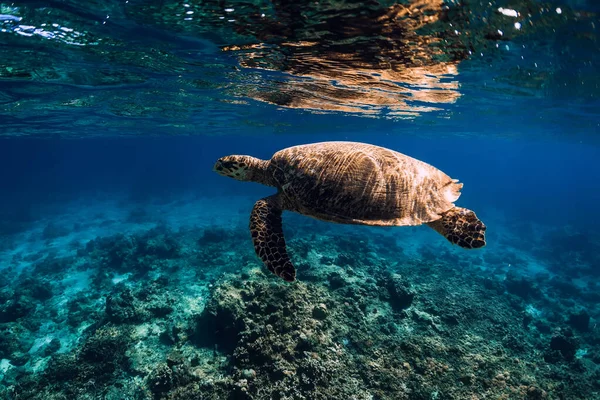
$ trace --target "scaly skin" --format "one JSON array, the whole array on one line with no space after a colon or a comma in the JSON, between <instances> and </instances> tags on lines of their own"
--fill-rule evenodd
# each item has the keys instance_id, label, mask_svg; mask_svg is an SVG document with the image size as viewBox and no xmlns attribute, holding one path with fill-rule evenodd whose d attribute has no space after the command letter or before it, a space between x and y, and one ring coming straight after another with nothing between
<instances>
[{"instance_id":1,"label":"scaly skin","mask_svg":"<svg viewBox=\"0 0 600 400\"><path fill-rule=\"evenodd\" d=\"M250 224L250 230L256 253L271 272L287 281L294 281L296 273L287 253L285 240L283 235L281 215L282 209L280 206L277 194L260 200L256 202L251 213Z\"/></svg>"}]
</instances>

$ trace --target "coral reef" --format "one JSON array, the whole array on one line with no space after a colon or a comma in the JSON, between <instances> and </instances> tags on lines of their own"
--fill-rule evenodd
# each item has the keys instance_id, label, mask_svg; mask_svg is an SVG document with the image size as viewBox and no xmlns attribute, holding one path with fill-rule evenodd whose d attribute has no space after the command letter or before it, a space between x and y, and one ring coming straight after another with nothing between
<instances>
[{"instance_id":1,"label":"coral reef","mask_svg":"<svg viewBox=\"0 0 600 400\"><path fill-rule=\"evenodd\" d=\"M162 224L139 232L99 237L73 247L73 253L32 254L12 259L14 264L28 258L28 268L2 279L0 291L0 397L10 399L211 399L451 399L484 398L507 399L589 399L600 393L600 339L597 285L583 286L569 274L524 274L509 265L523 265L528 259L515 251L489 252L468 259L434 246L400 247L395 238L379 232L343 234L342 228L320 229L316 235L314 222L300 220L289 234L290 252L298 267L299 281L288 285L263 269L249 245L238 237L246 237L245 227L202 226L173 230ZM130 218L145 220L149 214L135 210Z\"/></svg>"}]
</instances>

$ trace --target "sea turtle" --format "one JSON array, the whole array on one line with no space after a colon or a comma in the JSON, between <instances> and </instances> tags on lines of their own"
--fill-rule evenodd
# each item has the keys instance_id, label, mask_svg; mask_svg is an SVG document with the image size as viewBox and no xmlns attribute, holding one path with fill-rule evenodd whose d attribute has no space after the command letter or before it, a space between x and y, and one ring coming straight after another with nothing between
<instances>
[{"instance_id":1,"label":"sea turtle","mask_svg":"<svg viewBox=\"0 0 600 400\"><path fill-rule=\"evenodd\" d=\"M218 159L213 168L217 173L242 181L252 181L277 188L277 193L259 200L254 205L250 219L250 229L255 251L270 271L287 281L295 281L296 271L288 256L282 228L282 210L288 210L329 222L381 226L412 226L426 224L444 236L452 243L465 248L479 248L485 245L485 226L472 211L452 204L459 198L462 184L431 165L395 151L370 144L351 142L324 142L290 147L276 152L269 161L243 155L231 155Z\"/></svg>"}]
</instances>

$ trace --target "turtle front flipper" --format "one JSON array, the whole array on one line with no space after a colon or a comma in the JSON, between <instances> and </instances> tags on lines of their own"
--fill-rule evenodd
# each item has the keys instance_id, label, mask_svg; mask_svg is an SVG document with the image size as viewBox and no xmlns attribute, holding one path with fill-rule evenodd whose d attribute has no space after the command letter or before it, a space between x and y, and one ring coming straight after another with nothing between
<instances>
[{"instance_id":1,"label":"turtle front flipper","mask_svg":"<svg viewBox=\"0 0 600 400\"><path fill-rule=\"evenodd\" d=\"M285 280L290 282L295 280L296 271L290 260L286 250L286 246L282 226L282 208L278 196L274 195L269 197L264 198L256 202L251 213L250 224L250 229L256 253L261 259L269 270Z\"/></svg>"},{"instance_id":2,"label":"turtle front flipper","mask_svg":"<svg viewBox=\"0 0 600 400\"><path fill-rule=\"evenodd\" d=\"M442 214L442 218L427 224L432 228L445 237L452 243L457 244L461 247L469 249L474 248L480 248L486 245L485 236L486 227L473 211L460 207L455 207Z\"/></svg>"}]
</instances>

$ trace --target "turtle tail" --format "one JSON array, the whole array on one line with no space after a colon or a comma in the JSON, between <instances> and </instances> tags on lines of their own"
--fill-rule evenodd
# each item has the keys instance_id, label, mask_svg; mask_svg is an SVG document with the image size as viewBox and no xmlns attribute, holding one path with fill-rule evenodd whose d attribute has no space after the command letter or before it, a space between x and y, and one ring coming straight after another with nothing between
<instances>
[{"instance_id":1,"label":"turtle tail","mask_svg":"<svg viewBox=\"0 0 600 400\"><path fill-rule=\"evenodd\" d=\"M484 223L478 219L476 215L473 211L459 207L455 207L442 214L440 219L426 224L428 225L446 238L450 242L464 248L470 249L475 248L480 248L486 245L485 236L486 227Z\"/></svg>"}]
</instances>

